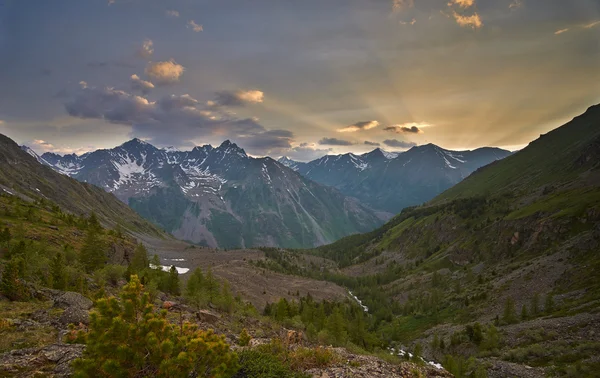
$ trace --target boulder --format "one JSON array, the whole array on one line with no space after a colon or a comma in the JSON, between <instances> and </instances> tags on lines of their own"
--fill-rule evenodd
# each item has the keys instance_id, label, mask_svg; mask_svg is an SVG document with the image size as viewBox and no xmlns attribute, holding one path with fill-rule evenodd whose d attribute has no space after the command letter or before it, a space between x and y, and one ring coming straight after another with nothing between
<instances>
[{"instance_id":1,"label":"boulder","mask_svg":"<svg viewBox=\"0 0 600 378\"><path fill-rule=\"evenodd\" d=\"M80 308L76 306L71 306L66 309L59 318L59 322L64 325L73 324L77 325L81 323L86 325L89 324L89 314L87 310Z\"/></svg>"},{"instance_id":2,"label":"boulder","mask_svg":"<svg viewBox=\"0 0 600 378\"><path fill-rule=\"evenodd\" d=\"M200 310L200 311L196 313L197 319L203 322L211 324L217 323L220 318L219 315L216 314L209 311L204 310Z\"/></svg>"},{"instance_id":3,"label":"boulder","mask_svg":"<svg viewBox=\"0 0 600 378\"><path fill-rule=\"evenodd\" d=\"M91 300L78 293L74 292L66 292L54 300L54 307L66 309L70 307L76 307L84 310L88 310L92 307L93 303Z\"/></svg>"},{"instance_id":4,"label":"boulder","mask_svg":"<svg viewBox=\"0 0 600 378\"><path fill-rule=\"evenodd\" d=\"M49 372L45 369L52 369L49 376L60 377L68 377L72 375L71 364L73 360L82 356L85 346L78 344L53 344L40 348L33 348L14 350L0 355L0 376L37 376L40 371Z\"/></svg>"}]
</instances>

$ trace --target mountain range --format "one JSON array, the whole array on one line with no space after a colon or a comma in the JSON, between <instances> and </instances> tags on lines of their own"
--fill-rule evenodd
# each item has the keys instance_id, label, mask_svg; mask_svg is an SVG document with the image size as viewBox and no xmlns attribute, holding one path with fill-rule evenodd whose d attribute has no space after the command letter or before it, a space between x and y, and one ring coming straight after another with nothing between
<instances>
[{"instance_id":1,"label":"mountain range","mask_svg":"<svg viewBox=\"0 0 600 378\"><path fill-rule=\"evenodd\" d=\"M502 160L480 168L464 180L423 205L405 209L382 227L369 233L350 236L314 250L313 254L333 260L342 273L362 283L372 281L377 288L370 291L359 288L354 292L377 317L393 316L394 326L388 331L392 337L424 346L424 354L437 360L452 352L474 356L493 377L517 376L521 377L568 376L572 366L578 366L576 376L596 376L599 348L597 332L600 318L600 105L596 105L563 126L543 135L523 149ZM498 336L492 344L479 343L468 336L470 327L487 326L486 337L493 333L492 323L498 328ZM588 353L580 352L592 344L596 348ZM446 348L440 346L440 340L449 340ZM460 329L466 329L465 337L461 340Z\"/></svg>"},{"instance_id":2,"label":"mountain range","mask_svg":"<svg viewBox=\"0 0 600 378\"><path fill-rule=\"evenodd\" d=\"M357 198L370 207L394 213L400 212L403 208L424 203L462 180L477 169L492 162L509 156L512 152L496 148L485 147L470 151L453 151L444 149L432 144L417 146L405 152L399 153L391 153L378 148L366 154L358 155L350 153L334 156L329 155L306 163L294 161L284 156L278 161L317 183L338 188L343 194Z\"/></svg>"},{"instance_id":3,"label":"mountain range","mask_svg":"<svg viewBox=\"0 0 600 378\"><path fill-rule=\"evenodd\" d=\"M163 238L167 236L158 228L141 217L133 210L112 195L94 185L83 183L60 174L43 164L38 164L41 158L33 151L29 149L24 150L8 137L0 134L0 192L17 196L31 203L36 199L45 199L57 205L64 211L79 216L86 217L94 213L105 226L113 228L118 225L123 229L132 233L148 235L154 237Z\"/></svg>"},{"instance_id":4,"label":"mountain range","mask_svg":"<svg viewBox=\"0 0 600 378\"><path fill-rule=\"evenodd\" d=\"M343 195L336 189L317 184L270 158L254 158L247 155L243 149L227 140L215 148L209 145L196 147L190 151L182 151L172 148L161 149L138 139L133 139L115 148L98 150L80 156L46 153L37 157L41 163L78 180L96 185L113 194L144 217L181 239L208 246L226 248L259 246L312 247L328 243L353 233L368 231L382 224L391 215L370 209L355 199Z\"/></svg>"}]
</instances>

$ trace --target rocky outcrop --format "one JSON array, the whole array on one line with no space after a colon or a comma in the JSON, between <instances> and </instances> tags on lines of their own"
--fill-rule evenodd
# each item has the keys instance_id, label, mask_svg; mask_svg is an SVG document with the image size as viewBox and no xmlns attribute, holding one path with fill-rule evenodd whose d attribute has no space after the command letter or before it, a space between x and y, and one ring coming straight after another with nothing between
<instances>
[{"instance_id":1,"label":"rocky outcrop","mask_svg":"<svg viewBox=\"0 0 600 378\"><path fill-rule=\"evenodd\" d=\"M88 310L92 307L93 303L91 300L78 293L74 292L66 292L54 299L54 307L66 309L70 307L75 307L84 310Z\"/></svg>"},{"instance_id":2,"label":"rocky outcrop","mask_svg":"<svg viewBox=\"0 0 600 378\"><path fill-rule=\"evenodd\" d=\"M53 344L40 348L32 348L16 350L2 354L0 354L0 376L31 377L37 376L56 377L66 377L71 376L72 371L70 366L72 361L82 356L85 346L77 344Z\"/></svg>"},{"instance_id":3,"label":"rocky outcrop","mask_svg":"<svg viewBox=\"0 0 600 378\"><path fill-rule=\"evenodd\" d=\"M343 348L331 348L340 358L340 363L324 368L316 368L305 371L314 378L343 378L347 377L362 378L403 378L416 377L439 378L450 378L454 376L445 370L436 368L429 365L420 365L408 362L403 362L398 365L394 365L384 361L374 356L360 355L356 355L349 352Z\"/></svg>"}]
</instances>

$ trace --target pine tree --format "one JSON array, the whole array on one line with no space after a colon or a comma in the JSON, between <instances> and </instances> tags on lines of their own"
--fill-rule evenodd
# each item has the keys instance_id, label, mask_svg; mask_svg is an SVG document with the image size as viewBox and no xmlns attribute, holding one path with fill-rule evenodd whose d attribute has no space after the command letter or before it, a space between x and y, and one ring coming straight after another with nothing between
<instances>
[{"instance_id":1,"label":"pine tree","mask_svg":"<svg viewBox=\"0 0 600 378\"><path fill-rule=\"evenodd\" d=\"M412 356L413 361L420 362L422 362L422 357L421 359L422 353L422 347L420 343L416 343L416 344L413 351L413 358Z\"/></svg>"},{"instance_id":2,"label":"pine tree","mask_svg":"<svg viewBox=\"0 0 600 378\"><path fill-rule=\"evenodd\" d=\"M207 293L204 287L204 276L202 272L201 268L197 267L192 273L187 282L185 292L185 296L188 301L198 309L206 305L207 301Z\"/></svg>"},{"instance_id":3,"label":"pine tree","mask_svg":"<svg viewBox=\"0 0 600 378\"><path fill-rule=\"evenodd\" d=\"M517 318L514 300L510 297L506 299L503 315L503 321L508 324L512 324L517 322Z\"/></svg>"},{"instance_id":4,"label":"pine tree","mask_svg":"<svg viewBox=\"0 0 600 378\"><path fill-rule=\"evenodd\" d=\"M331 314L327 320L327 324L326 328L333 340L337 345L345 345L347 337L346 328L346 322L339 308L336 306Z\"/></svg>"},{"instance_id":5,"label":"pine tree","mask_svg":"<svg viewBox=\"0 0 600 378\"><path fill-rule=\"evenodd\" d=\"M137 276L133 274L129 283L122 289L120 301L113 297L100 299L96 303L96 311L91 313L89 331L81 331L75 332L73 328L67 338L71 342L82 342L87 344L83 357L73 362L76 377L130 377L147 376L164 378L169 377L209 377L220 378L231 377L237 370L237 356L230 349L223 336L214 334L212 330L204 331L198 330L197 326L187 323L175 327L168 322L166 310L156 313Z\"/></svg>"},{"instance_id":6,"label":"pine tree","mask_svg":"<svg viewBox=\"0 0 600 378\"><path fill-rule=\"evenodd\" d=\"M244 328L240 334L238 341L238 345L243 346L248 346L252 338L250 334L248 332L246 328Z\"/></svg>"},{"instance_id":7,"label":"pine tree","mask_svg":"<svg viewBox=\"0 0 600 378\"><path fill-rule=\"evenodd\" d=\"M100 224L96 215L95 212L92 212L87 220L88 229L90 230L97 231L97 232L101 231L102 227Z\"/></svg>"},{"instance_id":8,"label":"pine tree","mask_svg":"<svg viewBox=\"0 0 600 378\"><path fill-rule=\"evenodd\" d=\"M220 288L220 284L214 276L210 267L207 270L205 278L205 285L208 299L209 303L214 304L219 295Z\"/></svg>"},{"instance_id":9,"label":"pine tree","mask_svg":"<svg viewBox=\"0 0 600 378\"><path fill-rule=\"evenodd\" d=\"M554 310L554 303L553 294L549 293L546 296L544 310L546 314L551 314Z\"/></svg>"},{"instance_id":10,"label":"pine tree","mask_svg":"<svg viewBox=\"0 0 600 378\"><path fill-rule=\"evenodd\" d=\"M5 245L6 248L9 248L11 239L12 237L9 229L6 227L0 234L0 243Z\"/></svg>"},{"instance_id":11,"label":"pine tree","mask_svg":"<svg viewBox=\"0 0 600 378\"><path fill-rule=\"evenodd\" d=\"M106 257L103 244L100 239L97 232L93 228L89 229L80 254L80 258L86 272L90 273L103 267L106 261Z\"/></svg>"},{"instance_id":12,"label":"pine tree","mask_svg":"<svg viewBox=\"0 0 600 378\"><path fill-rule=\"evenodd\" d=\"M5 265L0 283L0 292L11 301L21 301L29 298L29 294L27 289L24 284L20 279L23 259L19 258L13 258Z\"/></svg>"},{"instance_id":13,"label":"pine tree","mask_svg":"<svg viewBox=\"0 0 600 378\"><path fill-rule=\"evenodd\" d=\"M233 312L235 304L235 300L231 291L230 285L228 281L224 281L223 284L219 300L219 305L220 309L229 313Z\"/></svg>"},{"instance_id":14,"label":"pine tree","mask_svg":"<svg viewBox=\"0 0 600 378\"><path fill-rule=\"evenodd\" d=\"M500 339L500 335L497 328L493 325L490 325L487 330L483 341L481 347L484 350L493 350L498 348L499 346Z\"/></svg>"},{"instance_id":15,"label":"pine tree","mask_svg":"<svg viewBox=\"0 0 600 378\"><path fill-rule=\"evenodd\" d=\"M175 295L181 295L179 276L178 272L175 266L171 266L169 273L167 287L167 291L172 294Z\"/></svg>"},{"instance_id":16,"label":"pine tree","mask_svg":"<svg viewBox=\"0 0 600 378\"><path fill-rule=\"evenodd\" d=\"M132 258L130 262L130 269L133 274L138 274L145 269L149 267L149 259L146 247L141 243L137 245Z\"/></svg>"},{"instance_id":17,"label":"pine tree","mask_svg":"<svg viewBox=\"0 0 600 378\"><path fill-rule=\"evenodd\" d=\"M540 312L539 305L539 294L537 293L535 293L531 300L531 314L534 316L538 316Z\"/></svg>"},{"instance_id":18,"label":"pine tree","mask_svg":"<svg viewBox=\"0 0 600 378\"><path fill-rule=\"evenodd\" d=\"M521 310L521 319L523 320L527 320L529 316L528 312L527 307L524 303Z\"/></svg>"},{"instance_id":19,"label":"pine tree","mask_svg":"<svg viewBox=\"0 0 600 378\"><path fill-rule=\"evenodd\" d=\"M67 285L67 279L66 275L65 264L63 256L61 252L58 252L50 262L50 268L52 280L52 288L59 290L65 290Z\"/></svg>"}]
</instances>

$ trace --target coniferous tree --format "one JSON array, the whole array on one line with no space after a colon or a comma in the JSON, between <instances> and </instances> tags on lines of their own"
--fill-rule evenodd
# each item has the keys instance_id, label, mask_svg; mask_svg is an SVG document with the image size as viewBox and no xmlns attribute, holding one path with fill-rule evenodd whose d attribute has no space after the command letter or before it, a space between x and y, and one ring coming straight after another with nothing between
<instances>
[{"instance_id":1,"label":"coniferous tree","mask_svg":"<svg viewBox=\"0 0 600 378\"><path fill-rule=\"evenodd\" d=\"M230 285L228 281L224 281L223 283L221 292L219 300L219 306L222 310L230 313L234 310L235 300L231 291Z\"/></svg>"},{"instance_id":2,"label":"coniferous tree","mask_svg":"<svg viewBox=\"0 0 600 378\"><path fill-rule=\"evenodd\" d=\"M521 311L521 319L523 320L527 320L529 316L526 304L523 304Z\"/></svg>"},{"instance_id":3,"label":"coniferous tree","mask_svg":"<svg viewBox=\"0 0 600 378\"><path fill-rule=\"evenodd\" d=\"M128 377L147 376L164 378L171 377L209 377L220 378L231 377L237 370L237 358L226 343L224 337L214 334L212 330L206 331L197 330L197 326L187 323L175 328L167 322L167 311L155 312L148 294L144 292L139 278L133 274L129 283L123 288L120 301L113 297L99 299L96 303L97 310L90 315L89 331L71 331L66 338L71 342L86 343L86 348L83 357L74 361L75 376L84 377Z\"/></svg>"},{"instance_id":4,"label":"coniferous tree","mask_svg":"<svg viewBox=\"0 0 600 378\"><path fill-rule=\"evenodd\" d=\"M104 246L99 237L97 231L92 228L90 228L87 233L80 255L81 262L87 272L90 273L103 267L106 261L106 255L104 250Z\"/></svg>"},{"instance_id":5,"label":"coniferous tree","mask_svg":"<svg viewBox=\"0 0 600 378\"><path fill-rule=\"evenodd\" d=\"M65 290L67 285L67 279L65 267L65 262L62 253L58 252L50 262L50 268L52 280L52 288L59 290Z\"/></svg>"},{"instance_id":6,"label":"coniferous tree","mask_svg":"<svg viewBox=\"0 0 600 378\"><path fill-rule=\"evenodd\" d=\"M336 306L327 320L327 324L326 328L333 340L337 345L344 345L346 341L347 337L345 320L339 308Z\"/></svg>"},{"instance_id":7,"label":"coniferous tree","mask_svg":"<svg viewBox=\"0 0 600 378\"><path fill-rule=\"evenodd\" d=\"M172 294L175 295L180 295L181 293L180 287L179 274L175 266L171 266L168 277L167 284L167 291Z\"/></svg>"},{"instance_id":8,"label":"coniferous tree","mask_svg":"<svg viewBox=\"0 0 600 378\"><path fill-rule=\"evenodd\" d=\"M208 267L205 277L205 285L208 299L209 303L214 304L219 295L219 291L220 287L219 283L212 273L212 268Z\"/></svg>"},{"instance_id":9,"label":"coniferous tree","mask_svg":"<svg viewBox=\"0 0 600 378\"><path fill-rule=\"evenodd\" d=\"M23 260L20 258L13 258L5 265L0 283L0 292L11 301L19 301L29 299L29 294L24 284L21 280L22 274L22 264Z\"/></svg>"},{"instance_id":10,"label":"coniferous tree","mask_svg":"<svg viewBox=\"0 0 600 378\"><path fill-rule=\"evenodd\" d=\"M546 296L544 310L546 314L551 314L554 310L554 302L553 295L552 293L548 293Z\"/></svg>"},{"instance_id":11,"label":"coniferous tree","mask_svg":"<svg viewBox=\"0 0 600 378\"><path fill-rule=\"evenodd\" d=\"M12 236L9 229L6 227L0 234L0 243L4 245L7 248L9 248Z\"/></svg>"},{"instance_id":12,"label":"coniferous tree","mask_svg":"<svg viewBox=\"0 0 600 378\"><path fill-rule=\"evenodd\" d=\"M534 317L535 316L539 315L540 310L539 307L539 294L537 293L535 293L531 300L531 313Z\"/></svg>"},{"instance_id":13,"label":"coniferous tree","mask_svg":"<svg viewBox=\"0 0 600 378\"><path fill-rule=\"evenodd\" d=\"M422 357L421 359L422 353L422 347L420 343L416 343L416 344L413 351L413 358L412 356L413 361L420 362L422 361Z\"/></svg>"},{"instance_id":14,"label":"coniferous tree","mask_svg":"<svg viewBox=\"0 0 600 378\"><path fill-rule=\"evenodd\" d=\"M503 321L508 324L512 324L517 322L517 318L515 304L514 300L510 297L506 299L503 315Z\"/></svg>"},{"instance_id":15,"label":"coniferous tree","mask_svg":"<svg viewBox=\"0 0 600 378\"><path fill-rule=\"evenodd\" d=\"M138 274L145 269L149 267L149 259L146 247L141 243L136 246L136 247L132 258L130 262L130 269L133 274Z\"/></svg>"},{"instance_id":16,"label":"coniferous tree","mask_svg":"<svg viewBox=\"0 0 600 378\"><path fill-rule=\"evenodd\" d=\"M204 287L204 276L202 272L201 268L198 267L193 271L186 284L185 293L186 299L198 309L206 305L207 301L207 293Z\"/></svg>"},{"instance_id":17,"label":"coniferous tree","mask_svg":"<svg viewBox=\"0 0 600 378\"><path fill-rule=\"evenodd\" d=\"M92 212L87 220L88 229L99 232L101 231L102 227L95 213L96 212Z\"/></svg>"}]
</instances>

